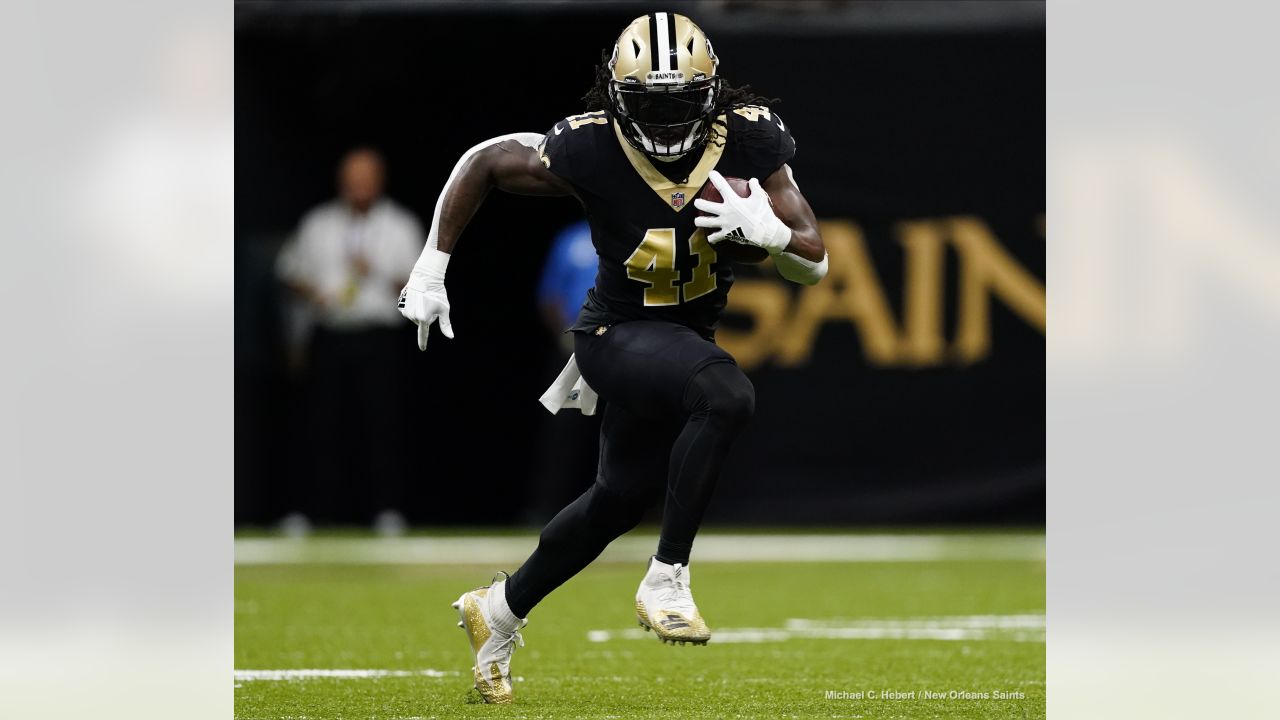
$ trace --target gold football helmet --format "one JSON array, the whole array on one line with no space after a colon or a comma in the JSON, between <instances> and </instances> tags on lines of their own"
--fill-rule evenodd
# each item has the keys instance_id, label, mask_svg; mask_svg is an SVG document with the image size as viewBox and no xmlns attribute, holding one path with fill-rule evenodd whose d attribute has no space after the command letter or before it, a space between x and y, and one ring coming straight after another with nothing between
<instances>
[{"instance_id":1,"label":"gold football helmet","mask_svg":"<svg viewBox=\"0 0 1280 720\"><path fill-rule=\"evenodd\" d=\"M656 12L635 19L619 36L608 66L612 76L609 85L609 109L617 119L624 136L635 148L651 156L668 159L681 156L704 143L710 130L721 80L717 75L718 60L705 33L688 18L680 14Z\"/></svg>"}]
</instances>

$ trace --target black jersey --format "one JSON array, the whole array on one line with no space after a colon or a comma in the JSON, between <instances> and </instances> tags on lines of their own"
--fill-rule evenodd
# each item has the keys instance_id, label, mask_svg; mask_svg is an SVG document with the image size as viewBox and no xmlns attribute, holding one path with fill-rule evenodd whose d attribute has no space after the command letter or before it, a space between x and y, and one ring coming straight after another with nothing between
<instances>
[{"instance_id":1,"label":"black jersey","mask_svg":"<svg viewBox=\"0 0 1280 720\"><path fill-rule=\"evenodd\" d=\"M668 321L684 325L709 338L713 336L734 279L731 263L719 260L703 229L695 226L693 203L713 168L728 177L765 179L794 157L795 144L781 118L764 107L748 106L731 109L717 119L717 130L696 158L686 158L689 176L673 181L657 169L661 161L653 161L628 143L605 111L572 116L555 124L538 149L547 168L573 185L585 208L600 261L595 286L590 291L573 330L588 330L622 321L640 319Z\"/></svg>"}]
</instances>

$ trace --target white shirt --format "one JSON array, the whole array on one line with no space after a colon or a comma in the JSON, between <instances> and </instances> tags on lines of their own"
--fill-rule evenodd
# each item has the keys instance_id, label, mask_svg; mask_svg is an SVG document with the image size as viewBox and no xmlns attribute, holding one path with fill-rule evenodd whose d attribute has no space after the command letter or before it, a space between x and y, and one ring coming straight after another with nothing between
<instances>
[{"instance_id":1,"label":"white shirt","mask_svg":"<svg viewBox=\"0 0 1280 720\"><path fill-rule=\"evenodd\" d=\"M330 329L351 330L396 326L404 322L397 309L398 295L425 242L421 225L413 215L385 197L376 202L364 216L357 215L343 202L336 200L314 209L303 218L295 237L285 244L277 260L277 273L284 281L309 285L324 299L323 304L311 307L319 323ZM363 257L370 267L367 275L360 278L353 265L355 257Z\"/></svg>"}]
</instances>

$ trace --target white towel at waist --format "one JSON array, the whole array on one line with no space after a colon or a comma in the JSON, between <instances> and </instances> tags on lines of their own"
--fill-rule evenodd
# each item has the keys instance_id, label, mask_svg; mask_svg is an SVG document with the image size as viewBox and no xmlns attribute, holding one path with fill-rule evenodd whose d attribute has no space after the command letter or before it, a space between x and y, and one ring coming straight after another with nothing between
<instances>
[{"instance_id":1,"label":"white towel at waist","mask_svg":"<svg viewBox=\"0 0 1280 720\"><path fill-rule=\"evenodd\" d=\"M599 395L584 381L577 367L575 357L571 355L565 367L556 379L538 400L553 415L563 408L578 408L583 415L595 415Z\"/></svg>"}]
</instances>

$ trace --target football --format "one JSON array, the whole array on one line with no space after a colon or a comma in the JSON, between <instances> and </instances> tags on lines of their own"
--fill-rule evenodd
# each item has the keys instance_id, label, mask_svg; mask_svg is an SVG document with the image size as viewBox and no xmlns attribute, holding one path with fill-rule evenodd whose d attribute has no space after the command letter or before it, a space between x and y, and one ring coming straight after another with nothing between
<instances>
[{"instance_id":1,"label":"football","mask_svg":"<svg viewBox=\"0 0 1280 720\"><path fill-rule=\"evenodd\" d=\"M735 263L760 263L769 257L768 252L762 248L728 240L725 240L713 245L718 256L723 257ZM723 202L723 197L716 187L708 180L697 197L715 202ZM750 194L748 181L740 178L726 176L725 179L733 190L740 196L745 197ZM699 211L699 215L709 214Z\"/></svg>"}]
</instances>

